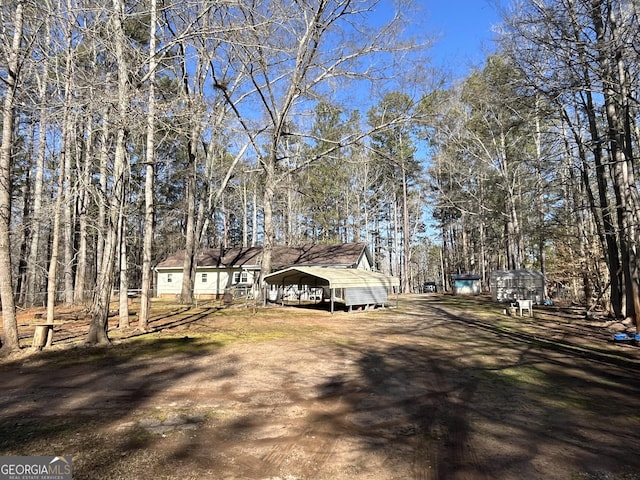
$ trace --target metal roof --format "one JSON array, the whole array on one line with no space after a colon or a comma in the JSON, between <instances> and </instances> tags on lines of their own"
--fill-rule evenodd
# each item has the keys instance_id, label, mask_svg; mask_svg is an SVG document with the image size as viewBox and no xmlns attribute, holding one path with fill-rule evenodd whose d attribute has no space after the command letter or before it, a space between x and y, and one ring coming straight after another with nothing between
<instances>
[{"instance_id":1,"label":"metal roof","mask_svg":"<svg viewBox=\"0 0 640 480\"><path fill-rule=\"evenodd\" d=\"M491 272L491 277L496 278L529 278L544 279L545 275L540 271L536 270L520 269L515 270L498 270Z\"/></svg>"},{"instance_id":2,"label":"metal roof","mask_svg":"<svg viewBox=\"0 0 640 480\"><path fill-rule=\"evenodd\" d=\"M319 267L292 267L265 276L264 279L269 285L303 285L334 288L381 287L385 287L390 288L399 286L399 278L387 276L381 273L369 271L361 269L343 268Z\"/></svg>"},{"instance_id":3,"label":"metal roof","mask_svg":"<svg viewBox=\"0 0 640 480\"><path fill-rule=\"evenodd\" d=\"M481 276L477 274L452 274L451 277L452 280L480 280Z\"/></svg>"}]
</instances>

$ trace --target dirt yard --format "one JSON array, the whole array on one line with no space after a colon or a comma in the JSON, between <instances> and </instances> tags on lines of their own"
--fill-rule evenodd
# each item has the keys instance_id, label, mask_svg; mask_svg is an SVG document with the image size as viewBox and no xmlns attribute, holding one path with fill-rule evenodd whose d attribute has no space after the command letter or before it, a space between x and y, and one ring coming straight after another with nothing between
<instances>
[{"instance_id":1,"label":"dirt yard","mask_svg":"<svg viewBox=\"0 0 640 480\"><path fill-rule=\"evenodd\" d=\"M273 480L432 479L602 479L640 479L640 346L613 344L603 321L586 320L580 311L536 308L534 318L513 318L503 314L501 306L484 299L428 294L401 297L397 308L351 313L288 307L253 309L239 304L225 310L208 304L189 309L154 303L153 333L141 335L135 329L110 331L115 345L104 349L80 346L87 329L86 320L67 314L54 332L54 346L36 354L29 349L0 361L0 455L72 455L75 479L269 479ZM25 346L29 344L35 320L21 318Z\"/></svg>"}]
</instances>

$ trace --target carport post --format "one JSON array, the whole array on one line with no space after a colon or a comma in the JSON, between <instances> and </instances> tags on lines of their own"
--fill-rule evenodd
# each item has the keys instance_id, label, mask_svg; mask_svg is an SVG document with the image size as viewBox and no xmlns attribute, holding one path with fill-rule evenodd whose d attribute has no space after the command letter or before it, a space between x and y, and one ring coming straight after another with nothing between
<instances>
[{"instance_id":1,"label":"carport post","mask_svg":"<svg viewBox=\"0 0 640 480\"><path fill-rule=\"evenodd\" d=\"M330 311L333 315L334 311L334 289L332 288L330 288Z\"/></svg>"}]
</instances>

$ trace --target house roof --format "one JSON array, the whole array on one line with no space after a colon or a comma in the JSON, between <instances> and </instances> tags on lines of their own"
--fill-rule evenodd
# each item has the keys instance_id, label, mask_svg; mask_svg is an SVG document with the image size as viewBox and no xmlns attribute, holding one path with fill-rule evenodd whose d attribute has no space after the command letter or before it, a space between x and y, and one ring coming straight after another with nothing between
<instances>
[{"instance_id":1,"label":"house roof","mask_svg":"<svg viewBox=\"0 0 640 480\"><path fill-rule=\"evenodd\" d=\"M482 276L475 274L453 274L452 276L451 274L451 279L455 281L458 280L480 280Z\"/></svg>"},{"instance_id":2,"label":"house roof","mask_svg":"<svg viewBox=\"0 0 640 480\"><path fill-rule=\"evenodd\" d=\"M540 271L536 270L520 269L514 270L498 270L491 272L491 277L494 278L543 278L546 276Z\"/></svg>"},{"instance_id":3,"label":"house roof","mask_svg":"<svg viewBox=\"0 0 640 480\"><path fill-rule=\"evenodd\" d=\"M259 265L261 256L261 249L258 247L250 247L248 248L214 249L206 249L199 252L196 259L197 266L212 267L253 266ZM164 268L169 269L182 268L184 263L185 251L182 250L175 253L162 262L158 264L156 268L162 269Z\"/></svg>"},{"instance_id":4,"label":"house roof","mask_svg":"<svg viewBox=\"0 0 640 480\"><path fill-rule=\"evenodd\" d=\"M271 285L304 285L334 288L351 288L384 287L388 288L400 286L398 277L390 277L381 273L357 269L352 269L325 267L293 267L264 276L264 280Z\"/></svg>"},{"instance_id":5,"label":"house roof","mask_svg":"<svg viewBox=\"0 0 640 480\"><path fill-rule=\"evenodd\" d=\"M274 270L295 266L318 266L345 267L355 267L364 255L368 256L369 264L373 262L365 243L343 243L345 244L321 245L314 244L295 247L287 246L274 246L272 254L272 266ZM262 260L262 247L246 247L242 248L216 249L203 250L199 253L196 261L198 266L205 267L228 268L232 267L259 268ZM157 269L174 269L183 267L185 251L179 251L157 265Z\"/></svg>"}]
</instances>

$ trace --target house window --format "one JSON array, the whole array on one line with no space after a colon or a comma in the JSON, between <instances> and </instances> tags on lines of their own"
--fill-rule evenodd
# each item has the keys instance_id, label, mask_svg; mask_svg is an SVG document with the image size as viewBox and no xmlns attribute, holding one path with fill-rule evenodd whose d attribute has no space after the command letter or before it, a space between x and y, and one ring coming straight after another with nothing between
<instances>
[{"instance_id":1,"label":"house window","mask_svg":"<svg viewBox=\"0 0 640 480\"><path fill-rule=\"evenodd\" d=\"M233 277L233 284L246 283L248 283L248 274L245 270L241 272L234 272Z\"/></svg>"},{"instance_id":2,"label":"house window","mask_svg":"<svg viewBox=\"0 0 640 480\"><path fill-rule=\"evenodd\" d=\"M201 282L203 283L207 283L208 280L207 273L202 273L201 276Z\"/></svg>"},{"instance_id":3,"label":"house window","mask_svg":"<svg viewBox=\"0 0 640 480\"><path fill-rule=\"evenodd\" d=\"M172 283L172 273L168 273L167 276L167 283Z\"/></svg>"}]
</instances>

